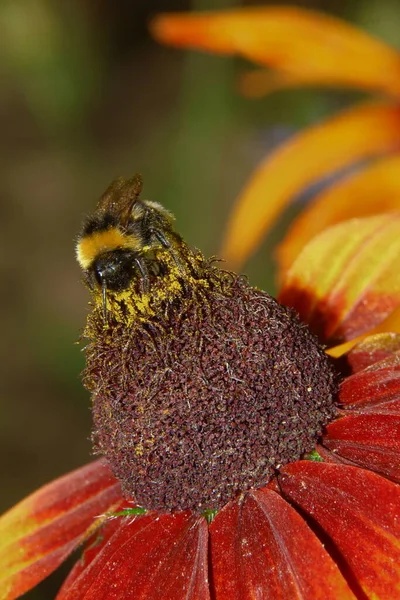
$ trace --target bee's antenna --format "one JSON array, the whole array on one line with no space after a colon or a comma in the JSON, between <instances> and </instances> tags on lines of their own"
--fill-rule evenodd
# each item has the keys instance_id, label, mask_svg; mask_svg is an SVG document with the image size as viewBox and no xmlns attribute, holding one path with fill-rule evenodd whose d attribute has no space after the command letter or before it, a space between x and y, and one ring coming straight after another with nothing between
<instances>
[{"instance_id":1,"label":"bee's antenna","mask_svg":"<svg viewBox=\"0 0 400 600\"><path fill-rule=\"evenodd\" d=\"M107 290L106 285L106 280L104 277L102 280L102 294L103 308L103 312L104 320L107 321L107 298L106 294Z\"/></svg>"}]
</instances>

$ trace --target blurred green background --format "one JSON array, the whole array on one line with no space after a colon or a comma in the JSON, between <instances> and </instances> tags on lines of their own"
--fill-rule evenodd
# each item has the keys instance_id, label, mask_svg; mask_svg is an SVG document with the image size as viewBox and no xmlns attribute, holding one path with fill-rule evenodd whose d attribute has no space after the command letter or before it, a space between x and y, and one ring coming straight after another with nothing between
<instances>
[{"instance_id":1,"label":"blurred green background","mask_svg":"<svg viewBox=\"0 0 400 600\"><path fill-rule=\"evenodd\" d=\"M1 304L0 451L1 457L0 510L7 508L40 485L88 461L91 423L88 394L82 389L78 375L83 367L83 353L76 343L86 318L88 295L80 282L80 273L74 257L74 239L84 218L113 177L141 172L144 177L144 196L162 203L175 213L180 231L188 241L210 255L216 252L230 207L258 161L293 132L339 109L357 98L356 93L315 90L285 91L257 101L241 98L237 92L237 75L247 65L242 61L174 50L158 46L147 34L147 19L158 11L222 8L241 4L232 0L2 0L0 7L0 176ZM400 47L400 5L397 0L306 0L297 4L342 16ZM273 291L271 249L284 228L284 219L246 269L254 283ZM33 599L52 599L69 565L26 596ZM248 0L244 5L262 4Z\"/></svg>"}]
</instances>

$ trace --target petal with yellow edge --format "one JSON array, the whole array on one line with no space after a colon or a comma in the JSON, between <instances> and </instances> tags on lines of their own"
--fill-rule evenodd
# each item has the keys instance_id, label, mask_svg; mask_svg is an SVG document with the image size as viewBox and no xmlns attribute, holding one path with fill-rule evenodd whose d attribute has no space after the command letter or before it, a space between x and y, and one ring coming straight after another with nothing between
<instances>
[{"instance_id":1,"label":"petal with yellow edge","mask_svg":"<svg viewBox=\"0 0 400 600\"><path fill-rule=\"evenodd\" d=\"M332 344L345 342L373 329L400 305L400 213L385 213L387 214L361 219L353 219L329 228L314 238L304 249L284 277L282 288L279 297L280 302L296 309L301 317L320 338L325 343Z\"/></svg>"},{"instance_id":2,"label":"petal with yellow edge","mask_svg":"<svg viewBox=\"0 0 400 600\"><path fill-rule=\"evenodd\" d=\"M106 512L118 505L122 499L120 485L113 477L105 461L100 460L72 472L39 489L3 515L0 519L0 597L5 600L12 600L30 589L57 568L72 551L104 521Z\"/></svg>"},{"instance_id":3,"label":"petal with yellow edge","mask_svg":"<svg viewBox=\"0 0 400 600\"><path fill-rule=\"evenodd\" d=\"M240 195L229 220L220 255L236 269L240 267L258 247L266 232L289 203L304 188L324 176L357 161L392 151L400 146L400 111L399 107L382 104L365 104L346 111L320 124L301 132L283 144L261 163Z\"/></svg>"},{"instance_id":4,"label":"petal with yellow edge","mask_svg":"<svg viewBox=\"0 0 400 600\"><path fill-rule=\"evenodd\" d=\"M400 210L400 154L382 159L363 170L348 176L321 193L309 206L302 211L299 217L295 220L277 251L278 261L282 272L290 266L306 243L321 231L334 224L356 217L362 217L395 210Z\"/></svg>"},{"instance_id":5,"label":"petal with yellow edge","mask_svg":"<svg viewBox=\"0 0 400 600\"><path fill-rule=\"evenodd\" d=\"M355 467L306 461L299 461L284 468L279 480L283 495L303 510L319 527L324 536L327 547L332 549L342 569L355 584L358 597L383 600L398 600L400 594L400 486L395 484L372 472Z\"/></svg>"},{"instance_id":6,"label":"petal with yellow edge","mask_svg":"<svg viewBox=\"0 0 400 600\"><path fill-rule=\"evenodd\" d=\"M400 55L396 50L353 26L325 14L294 7L256 7L211 12L178 14L161 14L152 21L150 28L156 39L167 44L226 54L238 54L250 60L295 76L299 74L310 81L330 84L335 83L382 91L396 96L400 96Z\"/></svg>"}]
</instances>

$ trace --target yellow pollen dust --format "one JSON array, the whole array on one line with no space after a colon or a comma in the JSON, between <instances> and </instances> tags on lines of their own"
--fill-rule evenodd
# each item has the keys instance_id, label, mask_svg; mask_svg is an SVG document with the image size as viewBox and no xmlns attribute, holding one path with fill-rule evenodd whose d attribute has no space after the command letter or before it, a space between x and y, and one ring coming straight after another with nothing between
<instances>
[{"instance_id":1,"label":"yellow pollen dust","mask_svg":"<svg viewBox=\"0 0 400 600\"><path fill-rule=\"evenodd\" d=\"M143 290L142 282L139 277L133 279L128 288L118 292L107 289L106 300L106 311L112 320L123 324L129 328L136 322L145 322L157 315L166 308L170 302L179 296L183 298L188 287L205 288L210 286L206 279L192 276L192 271L199 273L200 259L192 254L185 255L185 262L178 265L169 251L164 249L155 252L155 260L166 268L166 273L155 277L150 283L148 292ZM100 287L93 291L97 312L104 314L103 298ZM104 329L108 328L110 320L106 319L104 323Z\"/></svg>"}]
</instances>

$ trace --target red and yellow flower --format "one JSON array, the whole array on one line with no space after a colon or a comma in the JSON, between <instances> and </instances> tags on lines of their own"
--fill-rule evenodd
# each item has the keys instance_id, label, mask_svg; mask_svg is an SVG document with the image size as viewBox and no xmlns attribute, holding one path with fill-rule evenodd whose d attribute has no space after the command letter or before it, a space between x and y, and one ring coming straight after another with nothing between
<instances>
[{"instance_id":1,"label":"red and yellow flower","mask_svg":"<svg viewBox=\"0 0 400 600\"><path fill-rule=\"evenodd\" d=\"M398 333L400 304L400 216L397 196L400 178L396 174L400 111L390 101L357 107L296 137L267 158L239 199L228 229L223 254L238 265L248 258L275 217L299 188L327 171L358 160L392 152L391 156L348 178L309 206L295 223L280 248L280 303L295 309L331 355L335 370L342 378L335 402L337 413L329 421L311 452L277 469L266 485L244 490L214 514L192 510L147 510L126 497L104 460L97 461L42 488L5 514L0 521L0 598L16 598L51 573L78 545L85 543L83 553L58 594L59 600L117 598L223 600L254 598L370 599L395 600L400 594L400 338ZM158 36L168 41L229 53L234 51L283 71L283 83L329 82L351 84L397 96L399 60L397 53L364 34L326 17L291 9L256 9L215 14L160 17L154 26ZM340 69L334 59L334 47L341 55ZM316 50L324 45L323 61ZM348 202L365 197L365 204Z\"/></svg>"}]
</instances>

